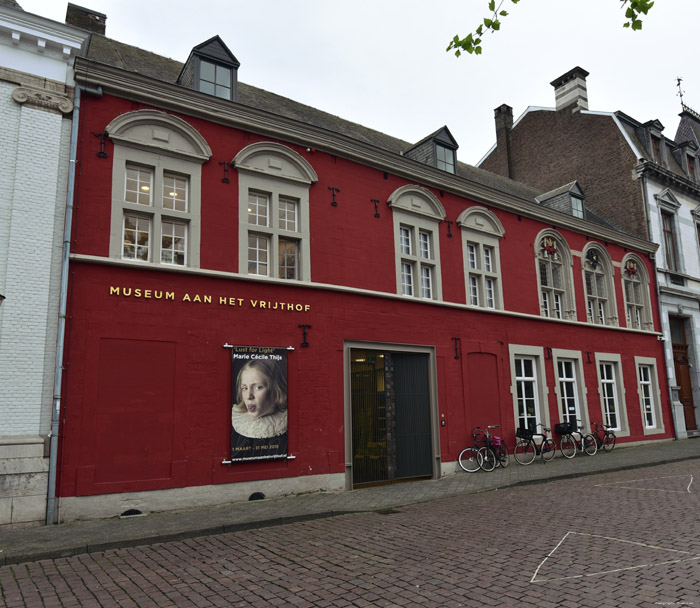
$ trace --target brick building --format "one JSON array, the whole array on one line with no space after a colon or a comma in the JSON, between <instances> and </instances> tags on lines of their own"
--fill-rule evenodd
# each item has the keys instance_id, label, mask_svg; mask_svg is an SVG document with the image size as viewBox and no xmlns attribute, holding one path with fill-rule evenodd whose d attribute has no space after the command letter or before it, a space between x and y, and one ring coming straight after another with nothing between
<instances>
[{"instance_id":1,"label":"brick building","mask_svg":"<svg viewBox=\"0 0 700 608\"><path fill-rule=\"evenodd\" d=\"M676 137L672 139L663 136L664 127L657 119L642 123L621 112L589 111L586 83L587 72L577 67L552 82L556 100L556 108L529 107L514 123L511 107L503 105L495 110L497 142L477 166L539 188L548 189L562 183L577 180L590 207L625 231L661 245L653 267L658 281L669 379L672 385L676 426L679 439L698 433L697 421L700 402L700 352L698 348L700 329L700 310L697 305L700 294L700 186L697 162L699 119L696 113L684 105Z\"/></svg>"},{"instance_id":2,"label":"brick building","mask_svg":"<svg viewBox=\"0 0 700 608\"><path fill-rule=\"evenodd\" d=\"M56 496L50 516L59 521L177 508L322 489L347 489L414 478L434 478L455 472L457 455L471 440L471 428L495 423L512 449L516 427L548 426L578 417L585 427L602 420L616 428L620 443L672 439L674 432L663 355L653 258L656 246L645 239L618 230L587 207L587 193L575 179L537 189L457 161L458 144L445 126L417 143L404 142L238 81L241 63L218 36L201 43L182 64L92 32L85 56L75 60L75 80L83 91L78 130L79 151L70 239L70 274ZM590 321L585 286L592 281L601 286L593 306L608 322Z\"/></svg>"}]
</instances>

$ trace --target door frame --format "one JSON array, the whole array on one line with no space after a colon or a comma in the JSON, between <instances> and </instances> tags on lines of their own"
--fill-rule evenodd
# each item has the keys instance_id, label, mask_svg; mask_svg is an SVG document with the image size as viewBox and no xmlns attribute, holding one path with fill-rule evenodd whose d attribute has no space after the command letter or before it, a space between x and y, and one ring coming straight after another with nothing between
<instances>
[{"instance_id":1,"label":"door frame","mask_svg":"<svg viewBox=\"0 0 700 608\"><path fill-rule=\"evenodd\" d=\"M437 370L435 348L430 346L413 345L364 341L344 341L343 350L344 417L345 490L353 490L353 460L352 425L351 370L351 349L361 349L382 352L386 351L409 354L428 354L428 366L430 421L430 430L432 450L432 479L439 479L441 474L441 455L439 439L439 421L437 383Z\"/></svg>"}]
</instances>

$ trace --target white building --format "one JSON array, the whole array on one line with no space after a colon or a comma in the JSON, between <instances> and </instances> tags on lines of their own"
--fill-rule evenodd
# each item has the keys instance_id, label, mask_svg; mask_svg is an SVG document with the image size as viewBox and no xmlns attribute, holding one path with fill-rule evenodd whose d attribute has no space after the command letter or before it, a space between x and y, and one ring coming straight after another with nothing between
<instances>
[{"instance_id":1,"label":"white building","mask_svg":"<svg viewBox=\"0 0 700 608\"><path fill-rule=\"evenodd\" d=\"M0 167L0 262L0 525L43 521L46 516L49 458L49 441L53 401L64 224L74 97L72 71L73 60L84 44L89 32L24 12L13 0L0 0Z\"/></svg>"}]
</instances>

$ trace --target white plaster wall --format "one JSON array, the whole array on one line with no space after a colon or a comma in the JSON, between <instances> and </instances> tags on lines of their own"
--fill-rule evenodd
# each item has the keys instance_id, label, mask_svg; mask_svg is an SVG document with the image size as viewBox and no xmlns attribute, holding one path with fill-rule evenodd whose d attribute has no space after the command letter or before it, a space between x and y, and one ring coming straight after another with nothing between
<instances>
[{"instance_id":1,"label":"white plaster wall","mask_svg":"<svg viewBox=\"0 0 700 608\"><path fill-rule=\"evenodd\" d=\"M59 115L25 106L13 107L10 93L14 87L3 83L0 89L2 109L0 128L3 167L0 200L0 254L0 286L6 298L0 308L0 442L2 436L37 435L48 431L48 426L42 427L42 408L51 407L44 397L51 395L53 378L53 354L55 350L55 328L57 317L57 299L59 279L55 257L61 255L60 242L56 242L56 227L62 226L65 201L65 177L61 174L67 171L66 147L68 143L64 119Z\"/></svg>"}]
</instances>

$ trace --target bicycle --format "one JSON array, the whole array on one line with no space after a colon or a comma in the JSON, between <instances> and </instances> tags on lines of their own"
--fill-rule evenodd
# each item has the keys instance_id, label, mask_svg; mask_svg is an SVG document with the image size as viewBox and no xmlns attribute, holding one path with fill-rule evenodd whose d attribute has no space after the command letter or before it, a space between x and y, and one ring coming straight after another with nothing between
<instances>
[{"instance_id":1,"label":"bicycle","mask_svg":"<svg viewBox=\"0 0 700 608\"><path fill-rule=\"evenodd\" d=\"M561 435L560 442L560 450L565 457L570 459L575 457L578 451L582 451L591 456L595 455L598 448L596 440L592 434L584 434L581 432L583 428L576 423L570 421L565 423L555 424L555 431Z\"/></svg>"},{"instance_id":2,"label":"bicycle","mask_svg":"<svg viewBox=\"0 0 700 608\"><path fill-rule=\"evenodd\" d=\"M472 433L474 440L474 445L466 448L461 452L458 459L460 467L467 472L475 472L480 469L488 472L493 471L496 466L507 467L509 463L507 449L500 437L495 436L490 433L490 429L499 428L499 425L491 425L486 429L482 429L478 426L473 428Z\"/></svg>"},{"instance_id":3,"label":"bicycle","mask_svg":"<svg viewBox=\"0 0 700 608\"><path fill-rule=\"evenodd\" d=\"M556 450L556 443L546 435L551 429L544 426L541 422L535 426L542 426L542 433L537 433L528 428L519 427L516 431L517 442L514 449L514 457L517 462L522 465L528 465L532 463L537 455L541 456L543 462L548 462L554 457ZM535 437L541 438L540 442L535 441Z\"/></svg>"},{"instance_id":4,"label":"bicycle","mask_svg":"<svg viewBox=\"0 0 700 608\"><path fill-rule=\"evenodd\" d=\"M606 452L610 452L614 449L616 442L616 434L612 431L610 426L595 422L590 423L596 428L592 434L596 442L597 448L602 448ZM603 435L601 439L601 434Z\"/></svg>"}]
</instances>

